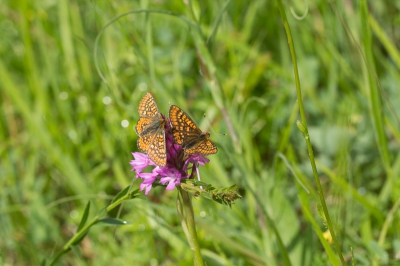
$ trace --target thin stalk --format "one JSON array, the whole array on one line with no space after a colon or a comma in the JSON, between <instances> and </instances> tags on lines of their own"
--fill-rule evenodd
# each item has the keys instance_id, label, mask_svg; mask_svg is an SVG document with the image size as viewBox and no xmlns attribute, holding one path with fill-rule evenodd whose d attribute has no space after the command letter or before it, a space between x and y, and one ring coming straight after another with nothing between
<instances>
[{"instance_id":1,"label":"thin stalk","mask_svg":"<svg viewBox=\"0 0 400 266\"><path fill-rule=\"evenodd\" d=\"M187 224L186 223L184 212L182 204L182 202L179 192L177 198L176 204L177 202L177 209L179 217L181 221L181 225L185 234L185 235L189 242L189 245L192 246L191 239Z\"/></svg>"},{"instance_id":2,"label":"thin stalk","mask_svg":"<svg viewBox=\"0 0 400 266\"><path fill-rule=\"evenodd\" d=\"M95 216L91 221L80 230L64 245L63 250L64 251L68 251L70 248L75 242L76 241L85 234L87 233L87 232L90 228L92 226L99 220L99 216Z\"/></svg>"},{"instance_id":3,"label":"thin stalk","mask_svg":"<svg viewBox=\"0 0 400 266\"><path fill-rule=\"evenodd\" d=\"M281 253L282 258L281 262L286 266L290 266L292 265L290 260L289 255L278 230L273 219L271 218L266 209L262 203L262 201L258 195L254 190L249 187L248 189L249 189L251 193L254 197L262 212L267 221L266 224L271 228L275 235L278 246Z\"/></svg>"},{"instance_id":4,"label":"thin stalk","mask_svg":"<svg viewBox=\"0 0 400 266\"><path fill-rule=\"evenodd\" d=\"M53 259L49 266L55 265L55 264L59 259L62 255L69 251L69 250L74 243L85 235L90 228L92 226L97 223L100 217L101 216L97 215L87 224L80 230L65 244L60 252ZM107 213L108 212L112 210L119 205L124 201L132 198L132 194L131 193L127 193L127 194L123 196L105 208Z\"/></svg>"},{"instance_id":5,"label":"thin stalk","mask_svg":"<svg viewBox=\"0 0 400 266\"><path fill-rule=\"evenodd\" d=\"M386 236L386 235L391 224L397 211L400 206L400 199L397 200L397 201L391 209L388 214L385 221L380 233L378 243L381 247L383 247L385 243L384 244Z\"/></svg>"},{"instance_id":6,"label":"thin stalk","mask_svg":"<svg viewBox=\"0 0 400 266\"><path fill-rule=\"evenodd\" d=\"M400 69L400 53L396 47L382 28L371 14L367 13L364 18L368 17L369 24L372 30L376 35L378 40L380 41L387 51L388 53L395 63L398 69Z\"/></svg>"},{"instance_id":7,"label":"thin stalk","mask_svg":"<svg viewBox=\"0 0 400 266\"><path fill-rule=\"evenodd\" d=\"M197 266L203 266L204 264L202 256L200 251L200 247L197 236L197 232L196 232L194 216L193 208L191 200L189 193L180 188L179 187L179 191L182 197L183 207L185 213L186 223L188 231L188 241L194 253L194 265Z\"/></svg>"},{"instance_id":8,"label":"thin stalk","mask_svg":"<svg viewBox=\"0 0 400 266\"><path fill-rule=\"evenodd\" d=\"M195 23L197 23L198 22L194 13L194 11L192 5L191 0L186 0L188 1L184 1L184 2L188 8L190 15Z\"/></svg>"},{"instance_id":9,"label":"thin stalk","mask_svg":"<svg viewBox=\"0 0 400 266\"><path fill-rule=\"evenodd\" d=\"M334 244L342 265L346 265L341 251L340 245L337 238L331 221L320 181L317 170L310 138L308 131L306 118L303 104L301 91L300 80L298 72L295 50L291 33L288 21L285 12L284 7L281 0L277 0L278 6L284 26L286 33L287 37L293 65L297 95L301 119L301 124L299 127L304 135L314 176L314 177L319 195L320 201L326 220L327 226L331 234Z\"/></svg>"},{"instance_id":10,"label":"thin stalk","mask_svg":"<svg viewBox=\"0 0 400 266\"><path fill-rule=\"evenodd\" d=\"M153 46L152 30L152 26L151 19L149 14L146 14L146 37L147 55L149 68L149 72L151 84L151 87L155 87L155 74Z\"/></svg>"},{"instance_id":11,"label":"thin stalk","mask_svg":"<svg viewBox=\"0 0 400 266\"><path fill-rule=\"evenodd\" d=\"M106 206L106 211L109 212L119 205L124 201L132 198L132 194L131 193L127 193L127 194L123 196L114 202L112 203L107 207Z\"/></svg>"},{"instance_id":12,"label":"thin stalk","mask_svg":"<svg viewBox=\"0 0 400 266\"><path fill-rule=\"evenodd\" d=\"M367 68L364 74L366 75L366 83L369 93L368 98L370 109L370 113L378 149L380 153L383 165L388 177L388 181L392 189L392 199L394 203L398 197L391 166L391 158L388 146L385 130L381 99L381 95L385 97L386 93L381 87L381 94L380 93L378 85L380 85L376 70L375 62L373 54L372 44L372 37L368 22L369 14L366 0L362 0L360 3L361 27L362 31L362 40L365 56L364 58ZM381 199L387 198L387 195L382 194ZM390 100L386 98L390 108L391 107Z\"/></svg>"}]
</instances>

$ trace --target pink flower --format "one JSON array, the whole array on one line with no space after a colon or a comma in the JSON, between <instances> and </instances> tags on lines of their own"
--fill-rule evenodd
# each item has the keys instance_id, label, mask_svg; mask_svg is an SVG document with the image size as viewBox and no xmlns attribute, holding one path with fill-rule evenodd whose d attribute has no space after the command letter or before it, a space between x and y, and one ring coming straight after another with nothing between
<instances>
[{"instance_id":1,"label":"pink flower","mask_svg":"<svg viewBox=\"0 0 400 266\"><path fill-rule=\"evenodd\" d=\"M202 165L203 166L210 161L210 160L203 155L201 154L193 154L189 156L188 156L185 161L184 165L184 169L186 170L189 163Z\"/></svg>"},{"instance_id":2,"label":"pink flower","mask_svg":"<svg viewBox=\"0 0 400 266\"><path fill-rule=\"evenodd\" d=\"M165 135L167 155L167 164L163 167L158 166L151 161L147 154L136 152L132 153L134 160L131 160L132 170L136 172L136 178L139 178L143 180L140 186L141 191L145 190L146 196L152 188L153 183L158 180L160 184L165 185L167 190L172 190L181 183L181 180L188 178L193 178L196 174L199 175L198 165L204 165L210 161L204 155L198 154L193 154L185 157L184 152L181 146L175 143L172 135L169 120L166 118L165 129ZM154 166L151 172L141 172L149 166ZM191 163L193 166L189 167Z\"/></svg>"},{"instance_id":3,"label":"pink flower","mask_svg":"<svg viewBox=\"0 0 400 266\"><path fill-rule=\"evenodd\" d=\"M135 171L138 174L142 171L149 165L155 165L146 154L141 153L137 152L132 153L132 154L135 159L130 161L130 165L131 164L133 168L131 171Z\"/></svg>"},{"instance_id":4,"label":"pink flower","mask_svg":"<svg viewBox=\"0 0 400 266\"><path fill-rule=\"evenodd\" d=\"M176 187L175 186L180 184L181 180L188 177L186 173L186 175L182 175L182 173L176 169L174 168L168 168L164 167L163 169L160 169L159 174L161 176L160 181L160 183L164 185L168 182L168 186L165 188L168 190L172 190Z\"/></svg>"}]
</instances>

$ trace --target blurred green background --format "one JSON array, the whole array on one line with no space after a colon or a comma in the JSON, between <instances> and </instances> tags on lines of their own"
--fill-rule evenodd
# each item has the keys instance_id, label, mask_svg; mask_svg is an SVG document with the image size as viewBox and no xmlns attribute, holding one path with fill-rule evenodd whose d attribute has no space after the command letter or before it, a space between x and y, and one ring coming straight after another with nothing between
<instances>
[{"instance_id":1,"label":"blurred green background","mask_svg":"<svg viewBox=\"0 0 400 266\"><path fill-rule=\"evenodd\" d=\"M110 202L114 195L131 183L135 175L130 166L131 152L137 151L135 125L138 118L137 105L146 91L152 92L162 113L166 114L170 104L175 104L187 111L203 130L211 131L213 140L219 147L219 153L210 157L211 163L200 169L202 180L217 187L240 184L242 198L230 208L201 198L194 201L199 238L207 265L289 265L282 261L282 250L278 248L277 236L281 237L292 265L330 265L336 262L326 254L335 250L330 243L323 217L318 212L319 201L303 135L295 125L299 117L293 70L286 37L276 1L90 1L60 0L24 1L0 1L0 101L0 265L37 265L53 256L75 233L87 201L92 202L91 217ZM400 57L400 1L367 1L369 14L360 5L366 1L322 1L283 1L293 35L310 135L325 197L346 260L350 266L352 257L356 265L400 265L399 183L400 161L399 153ZM156 188L151 191L147 199L130 201L108 216L132 221L132 225L117 227L94 226L79 247L81 258L71 251L60 258L59 265L192 265L192 253L181 229L175 206L177 192ZM186 22L171 15L140 13L123 16L108 27L101 36L95 54L95 40L104 25L118 15L134 9L155 9L172 11L200 26L202 38L194 39ZM201 67L202 63L215 65L215 76L211 81ZM199 60L198 44L202 42L209 53L206 62ZM96 70L95 57L104 78ZM139 186L139 180L134 180L134 188Z\"/></svg>"}]
</instances>

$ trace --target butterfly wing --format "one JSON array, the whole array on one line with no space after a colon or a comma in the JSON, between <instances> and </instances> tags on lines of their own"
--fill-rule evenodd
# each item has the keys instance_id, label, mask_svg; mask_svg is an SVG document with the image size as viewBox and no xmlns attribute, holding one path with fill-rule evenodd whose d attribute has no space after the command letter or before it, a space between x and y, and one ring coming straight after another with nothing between
<instances>
[{"instance_id":1,"label":"butterfly wing","mask_svg":"<svg viewBox=\"0 0 400 266\"><path fill-rule=\"evenodd\" d=\"M153 139L150 144L147 150L147 153L149 157L153 162L159 166L165 166L166 164L166 146L164 129L163 128L159 128L155 134Z\"/></svg>"},{"instance_id":2,"label":"butterfly wing","mask_svg":"<svg viewBox=\"0 0 400 266\"><path fill-rule=\"evenodd\" d=\"M209 155L217 153L218 151L217 147L212 143L210 139L206 138L206 139L200 141L194 144L191 148L187 149L185 149L186 154L192 154L197 153L205 155Z\"/></svg>"},{"instance_id":3,"label":"butterfly wing","mask_svg":"<svg viewBox=\"0 0 400 266\"><path fill-rule=\"evenodd\" d=\"M204 155L208 155L217 153L217 147L210 141L208 133L203 133L197 126L194 122L183 110L176 106L172 105L169 111L170 120L173 128L173 136L176 143L183 146L186 154L190 154L199 153Z\"/></svg>"},{"instance_id":4,"label":"butterfly wing","mask_svg":"<svg viewBox=\"0 0 400 266\"><path fill-rule=\"evenodd\" d=\"M143 136L140 136L137 141L138 148L143 151L146 152L147 152L149 148L151 143L152 143L154 138L154 134L150 134L150 133Z\"/></svg>"},{"instance_id":5,"label":"butterfly wing","mask_svg":"<svg viewBox=\"0 0 400 266\"><path fill-rule=\"evenodd\" d=\"M194 133L189 133L182 131L177 130L173 130L173 135L174 139L177 144L182 146L185 148L190 144L197 141L199 135Z\"/></svg>"},{"instance_id":6,"label":"butterfly wing","mask_svg":"<svg viewBox=\"0 0 400 266\"><path fill-rule=\"evenodd\" d=\"M189 143L197 139L202 133L201 131L194 122L183 110L176 106L172 105L169 110L169 115L170 119L173 129L173 135L176 143L180 145L185 146Z\"/></svg>"},{"instance_id":7,"label":"butterfly wing","mask_svg":"<svg viewBox=\"0 0 400 266\"><path fill-rule=\"evenodd\" d=\"M136 132L140 137L146 130L152 124L153 120L152 118L144 117L140 117L138 121L135 128Z\"/></svg>"},{"instance_id":8,"label":"butterfly wing","mask_svg":"<svg viewBox=\"0 0 400 266\"><path fill-rule=\"evenodd\" d=\"M142 99L139 104L138 111L140 116L143 117L153 117L160 113L159 112L158 108L152 95L148 92L149 93L146 93Z\"/></svg>"},{"instance_id":9,"label":"butterfly wing","mask_svg":"<svg viewBox=\"0 0 400 266\"><path fill-rule=\"evenodd\" d=\"M139 136L137 143L139 149L147 153L150 159L156 164L160 166L166 166L166 152L165 135L164 124L165 122L158 109L153 97L150 93L146 93L142 99L139 104L138 110L140 117L135 128L137 133Z\"/></svg>"}]
</instances>

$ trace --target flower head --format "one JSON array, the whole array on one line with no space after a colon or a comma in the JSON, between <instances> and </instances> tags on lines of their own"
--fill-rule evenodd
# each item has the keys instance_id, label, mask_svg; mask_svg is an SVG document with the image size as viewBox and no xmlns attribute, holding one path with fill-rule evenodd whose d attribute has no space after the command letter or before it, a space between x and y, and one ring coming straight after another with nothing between
<instances>
[{"instance_id":1,"label":"flower head","mask_svg":"<svg viewBox=\"0 0 400 266\"><path fill-rule=\"evenodd\" d=\"M174 139L171 133L171 128L169 120L163 116L166 122L165 125L165 136L167 156L167 162L165 166L158 166L149 158L147 154L136 152L132 153L134 160L131 160L132 170L136 172L136 178L141 178L143 181L140 186L141 191L145 190L145 194L147 195L151 189L154 182L158 181L160 184L165 185L167 190L173 190L176 186L180 184L182 179L193 178L196 174L199 176L198 166L201 165L203 166L210 161L204 155L198 154L193 154L185 156L183 148L174 142ZM153 168L151 172L143 172L148 166L152 166Z\"/></svg>"}]
</instances>

